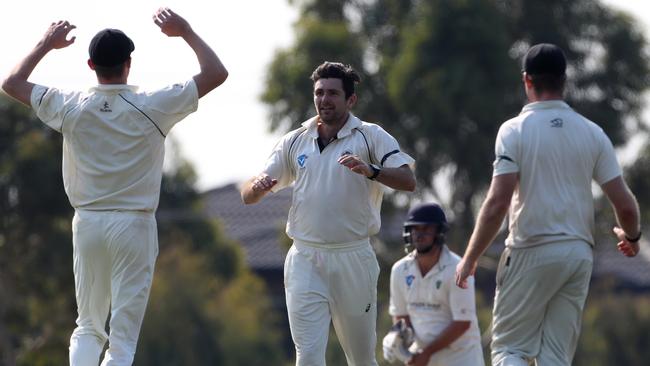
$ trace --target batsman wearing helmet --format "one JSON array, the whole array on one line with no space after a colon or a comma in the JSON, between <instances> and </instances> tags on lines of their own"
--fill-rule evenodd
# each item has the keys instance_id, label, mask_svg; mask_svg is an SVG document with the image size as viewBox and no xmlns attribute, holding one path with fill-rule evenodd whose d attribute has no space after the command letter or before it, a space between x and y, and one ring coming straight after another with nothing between
<instances>
[{"instance_id":1,"label":"batsman wearing helmet","mask_svg":"<svg viewBox=\"0 0 650 366\"><path fill-rule=\"evenodd\" d=\"M409 365L426 366L469 366L484 365L476 312L473 277L468 278L469 287L463 289L455 286L455 269L461 258L450 250L445 243L445 234L448 230L446 215L439 205L433 203L419 205L411 209L404 224L403 235L409 253L392 266L390 282L390 301L389 312L396 324L404 321L414 329L414 340L409 349L412 355L409 359L404 359L403 352L399 352L402 340L408 338L389 333L383 341L385 359L390 360L397 359Z\"/></svg>"}]
</instances>

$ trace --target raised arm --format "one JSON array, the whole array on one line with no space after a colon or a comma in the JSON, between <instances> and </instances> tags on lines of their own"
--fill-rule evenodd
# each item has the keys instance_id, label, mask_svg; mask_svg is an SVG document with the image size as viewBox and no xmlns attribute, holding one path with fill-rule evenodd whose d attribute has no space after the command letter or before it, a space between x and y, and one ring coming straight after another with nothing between
<instances>
[{"instance_id":1,"label":"raised arm","mask_svg":"<svg viewBox=\"0 0 650 366\"><path fill-rule=\"evenodd\" d=\"M159 26L162 32L170 37L182 37L195 53L200 66L200 72L193 77L197 86L199 98L203 96L223 83L228 76L228 72L218 57L208 44L199 37L185 19L168 8L160 8L153 16L154 23Z\"/></svg>"},{"instance_id":2,"label":"raised arm","mask_svg":"<svg viewBox=\"0 0 650 366\"><path fill-rule=\"evenodd\" d=\"M70 31L77 28L67 21L59 21L50 25L42 38L27 56L20 62L15 67L2 83L2 89L9 95L24 104L30 106L31 93L34 86L28 79L37 65L47 53L54 49L64 48L74 43L76 37L67 38Z\"/></svg>"}]
</instances>

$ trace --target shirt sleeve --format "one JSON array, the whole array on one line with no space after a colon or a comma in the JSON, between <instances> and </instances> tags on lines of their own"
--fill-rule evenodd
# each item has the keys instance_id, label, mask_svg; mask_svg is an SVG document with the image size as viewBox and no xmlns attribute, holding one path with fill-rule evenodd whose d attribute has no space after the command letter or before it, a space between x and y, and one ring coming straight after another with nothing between
<instances>
[{"instance_id":1,"label":"shirt sleeve","mask_svg":"<svg viewBox=\"0 0 650 366\"><path fill-rule=\"evenodd\" d=\"M174 125L190 114L196 111L198 107L198 90L196 84L192 78L184 83L177 83L155 91L146 93L146 99L141 107L145 112L156 124L160 128L164 135L167 135Z\"/></svg>"},{"instance_id":2,"label":"shirt sleeve","mask_svg":"<svg viewBox=\"0 0 650 366\"><path fill-rule=\"evenodd\" d=\"M452 314L452 319L455 321L470 321L474 319L476 312L474 281L474 276L469 276L467 283L468 285L466 289L461 288L452 283L450 287L450 298L449 302Z\"/></svg>"},{"instance_id":3,"label":"shirt sleeve","mask_svg":"<svg viewBox=\"0 0 650 366\"><path fill-rule=\"evenodd\" d=\"M506 125L502 125L498 132L495 144L495 159L493 165L493 176L519 172L519 153L518 155L519 134L512 128L510 128Z\"/></svg>"},{"instance_id":4,"label":"shirt sleeve","mask_svg":"<svg viewBox=\"0 0 650 366\"><path fill-rule=\"evenodd\" d=\"M371 146L371 151L372 157L375 163L383 167L392 168L408 165L413 168L415 161L412 157L402 151L396 139L382 128L376 124L372 136L373 140Z\"/></svg>"},{"instance_id":5,"label":"shirt sleeve","mask_svg":"<svg viewBox=\"0 0 650 366\"><path fill-rule=\"evenodd\" d=\"M601 185L621 175L622 175L622 170L616 156L614 148L610 140L601 128L599 132L601 150L596 163L593 175L593 179L600 185Z\"/></svg>"},{"instance_id":6,"label":"shirt sleeve","mask_svg":"<svg viewBox=\"0 0 650 366\"><path fill-rule=\"evenodd\" d=\"M398 274L398 267L394 266L391 272L390 281L390 290L389 311L389 315L394 316L408 315L407 308L406 294L404 293L403 286L399 285L400 276Z\"/></svg>"},{"instance_id":7,"label":"shirt sleeve","mask_svg":"<svg viewBox=\"0 0 650 366\"><path fill-rule=\"evenodd\" d=\"M58 132L62 132L62 128L63 120L67 111L75 106L79 101L81 92L65 92L56 88L50 88L40 85L34 85L30 98L30 103L38 118L47 125Z\"/></svg>"},{"instance_id":8,"label":"shirt sleeve","mask_svg":"<svg viewBox=\"0 0 650 366\"><path fill-rule=\"evenodd\" d=\"M288 155L290 146L292 140L298 137L291 134L287 134L278 142L269 156L262 171L272 178L277 179L278 183L272 188L272 192L276 192L290 185L295 178L291 168Z\"/></svg>"}]
</instances>

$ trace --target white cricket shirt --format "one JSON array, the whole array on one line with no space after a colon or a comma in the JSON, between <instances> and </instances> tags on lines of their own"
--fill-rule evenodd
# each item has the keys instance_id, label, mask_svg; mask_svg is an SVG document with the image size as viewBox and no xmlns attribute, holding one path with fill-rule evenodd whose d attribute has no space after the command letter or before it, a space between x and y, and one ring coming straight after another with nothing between
<instances>
[{"instance_id":1,"label":"white cricket shirt","mask_svg":"<svg viewBox=\"0 0 650 366\"><path fill-rule=\"evenodd\" d=\"M473 347L480 346L480 334L476 312L474 285L474 276L468 277L468 289L463 289L455 285L455 269L461 258L451 251L444 245L438 263L423 277L417 263L414 252L407 255L394 264L391 271L390 284L390 294L389 315L394 316L409 316L413 327L418 348L422 349L434 341L446 327L454 321L471 321L470 328L447 348L452 352L460 352Z\"/></svg>"},{"instance_id":2,"label":"white cricket shirt","mask_svg":"<svg viewBox=\"0 0 650 366\"><path fill-rule=\"evenodd\" d=\"M198 91L195 83L192 79L182 84L176 84L151 92L137 92L137 87L126 85L114 85L100 84L85 92L69 92L38 85L34 86L31 96L31 104L37 115L48 126L63 134L63 177L65 190L72 207L90 210L124 210L155 211L158 205L164 155L164 141L167 134L175 124L198 108Z\"/></svg>"},{"instance_id":3,"label":"white cricket shirt","mask_svg":"<svg viewBox=\"0 0 650 366\"><path fill-rule=\"evenodd\" d=\"M365 161L385 167L393 168L413 164L414 160L408 155L400 150L398 142L378 125L361 121L351 113L348 120L338 133L336 139L328 144L321 153L318 145L317 116L301 124L303 127L286 134L278 143L272 152L263 171L279 181L273 190L279 190L294 182L292 202L287 223L287 234L292 238L307 242L322 244L333 243L350 243L365 239L379 231L380 225L380 208L385 186L350 170L336 161L344 154L355 154Z\"/></svg>"},{"instance_id":4,"label":"white cricket shirt","mask_svg":"<svg viewBox=\"0 0 650 366\"><path fill-rule=\"evenodd\" d=\"M601 185L621 175L621 169L611 142L600 127L574 111L565 102L557 100L531 103L525 106L520 114L502 125L498 133L495 146L494 176L510 173L519 173L519 183L512 200L509 212L509 225L510 233L505 244L512 247L526 247L566 240L583 240L593 245L594 217L592 179Z\"/></svg>"}]
</instances>

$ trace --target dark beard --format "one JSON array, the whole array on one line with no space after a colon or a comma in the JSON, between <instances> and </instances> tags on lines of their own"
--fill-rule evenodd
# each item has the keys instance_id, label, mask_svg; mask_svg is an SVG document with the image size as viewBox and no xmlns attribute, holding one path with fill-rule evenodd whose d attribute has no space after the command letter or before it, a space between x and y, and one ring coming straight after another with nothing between
<instances>
[{"instance_id":1,"label":"dark beard","mask_svg":"<svg viewBox=\"0 0 650 366\"><path fill-rule=\"evenodd\" d=\"M422 249L416 247L416 252L419 254L426 254L430 252L436 245L432 243L428 247L424 248L420 248Z\"/></svg>"}]
</instances>

